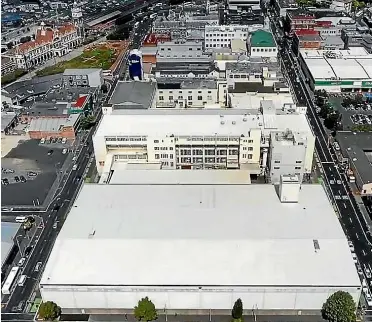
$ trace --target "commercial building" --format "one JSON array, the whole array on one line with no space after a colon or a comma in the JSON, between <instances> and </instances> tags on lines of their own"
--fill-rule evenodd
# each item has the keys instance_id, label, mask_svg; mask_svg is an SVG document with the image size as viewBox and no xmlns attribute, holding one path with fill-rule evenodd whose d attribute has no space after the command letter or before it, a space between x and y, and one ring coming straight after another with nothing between
<instances>
[{"instance_id":1,"label":"commercial building","mask_svg":"<svg viewBox=\"0 0 372 322\"><path fill-rule=\"evenodd\" d=\"M104 115L93 138L93 143L97 168L100 174L110 173L113 162L136 163L160 163L163 169L244 169L249 170L256 175L264 175L267 168L267 157L271 132L289 129L295 132L300 132L307 137L307 148L304 162L306 174L311 172L315 140L304 114L282 112L264 105L261 111L256 114L250 114L250 109L154 109L145 111L137 110L130 110L122 111L121 115Z\"/></svg>"},{"instance_id":2,"label":"commercial building","mask_svg":"<svg viewBox=\"0 0 372 322\"><path fill-rule=\"evenodd\" d=\"M247 41L248 47L248 52L250 52L250 55L254 57L277 57L277 48L276 43L272 34L273 33L263 30L258 30L250 33Z\"/></svg>"},{"instance_id":3,"label":"commercial building","mask_svg":"<svg viewBox=\"0 0 372 322\"><path fill-rule=\"evenodd\" d=\"M298 8L298 5L296 1L294 0L275 0L274 5L275 10L278 15L283 18L286 17L287 10L293 10Z\"/></svg>"},{"instance_id":4,"label":"commercial building","mask_svg":"<svg viewBox=\"0 0 372 322\"><path fill-rule=\"evenodd\" d=\"M330 9L338 11L346 12L346 13L350 14L352 9L352 0L332 0L332 2L330 6Z\"/></svg>"},{"instance_id":5,"label":"commercial building","mask_svg":"<svg viewBox=\"0 0 372 322\"><path fill-rule=\"evenodd\" d=\"M2 222L1 223L1 265L2 269L12 251L13 250L15 245L15 241L14 239L16 236L17 232L21 225L16 223Z\"/></svg>"},{"instance_id":6,"label":"commercial building","mask_svg":"<svg viewBox=\"0 0 372 322\"><path fill-rule=\"evenodd\" d=\"M141 298L148 296L161 314L183 312L208 315L221 314L229 315L236 299L241 297L247 314L252 314L252 310L269 310L275 314L285 311L296 313L318 312L330 294L340 290L349 292L358 304L361 291L360 282L345 235L330 203L321 185L301 185L295 177L283 177L278 192L273 185L221 184L188 183L184 178L180 183L163 184L161 176L154 184L88 184L84 185L57 238L40 282L40 290L43 301L55 301L65 313L125 313L136 305ZM150 169L140 175L152 177Z\"/></svg>"},{"instance_id":7,"label":"commercial building","mask_svg":"<svg viewBox=\"0 0 372 322\"><path fill-rule=\"evenodd\" d=\"M353 47L346 50L337 50L333 51L325 50L300 50L300 54L299 61L305 74L309 81L310 86L315 90L319 89L323 89L330 92L355 91L371 91L372 85L372 55L367 53L365 49L361 47Z\"/></svg>"},{"instance_id":8,"label":"commercial building","mask_svg":"<svg viewBox=\"0 0 372 322\"><path fill-rule=\"evenodd\" d=\"M346 169L352 172L355 179L355 183L359 190L360 195L365 196L372 196L372 158L371 147L372 133L362 133L344 132L342 131L337 133L336 139L339 144L341 153L337 155L340 163L345 166Z\"/></svg>"},{"instance_id":9,"label":"commercial building","mask_svg":"<svg viewBox=\"0 0 372 322\"><path fill-rule=\"evenodd\" d=\"M218 84L216 80L189 79L175 78L163 78L157 80L157 107L188 108L202 108L210 106L215 106L219 103L218 92Z\"/></svg>"},{"instance_id":10,"label":"commercial building","mask_svg":"<svg viewBox=\"0 0 372 322\"><path fill-rule=\"evenodd\" d=\"M56 137L60 137L68 139L75 139L75 131L77 130L80 119L80 114L73 114L67 117L53 118L44 118L32 119L28 129L28 133L31 139L36 139Z\"/></svg>"},{"instance_id":11,"label":"commercial building","mask_svg":"<svg viewBox=\"0 0 372 322\"><path fill-rule=\"evenodd\" d=\"M302 183L305 170L306 151L308 147L306 134L293 132L290 130L279 132L272 132L271 135L270 147L268 156L269 160L269 172L270 181L275 184L279 183L282 175L295 174L300 180Z\"/></svg>"},{"instance_id":12,"label":"commercial building","mask_svg":"<svg viewBox=\"0 0 372 322\"><path fill-rule=\"evenodd\" d=\"M105 114L118 113L122 110L133 109L150 109L156 107L156 82L125 81L119 81L116 86L109 100L109 104L103 106L103 113Z\"/></svg>"},{"instance_id":13,"label":"commercial building","mask_svg":"<svg viewBox=\"0 0 372 322\"><path fill-rule=\"evenodd\" d=\"M96 68L89 68L85 69L66 69L63 74L62 83L64 87L99 87L99 88L103 85L104 81L102 71L102 69Z\"/></svg>"},{"instance_id":14,"label":"commercial building","mask_svg":"<svg viewBox=\"0 0 372 322\"><path fill-rule=\"evenodd\" d=\"M263 27L261 25L245 26L237 25L225 26L221 25L217 26L213 26L207 25L205 28L205 47L207 51L209 47L210 48L227 48L231 47L231 42L234 40L239 40L246 41L249 33L257 30Z\"/></svg>"}]
</instances>

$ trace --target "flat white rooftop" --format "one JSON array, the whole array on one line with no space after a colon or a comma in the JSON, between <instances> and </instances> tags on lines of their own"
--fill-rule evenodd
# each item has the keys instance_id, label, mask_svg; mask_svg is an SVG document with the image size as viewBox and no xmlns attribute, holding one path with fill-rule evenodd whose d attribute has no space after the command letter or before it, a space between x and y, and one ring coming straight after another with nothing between
<instances>
[{"instance_id":1,"label":"flat white rooftop","mask_svg":"<svg viewBox=\"0 0 372 322\"><path fill-rule=\"evenodd\" d=\"M314 79L343 79L347 80L358 79L368 79L372 78L372 54L368 54L364 48L360 47L353 47L347 50L336 50L332 51L314 50L308 50L304 49L300 50L302 56ZM335 55L333 57L329 57L330 52Z\"/></svg>"},{"instance_id":2,"label":"flat white rooftop","mask_svg":"<svg viewBox=\"0 0 372 322\"><path fill-rule=\"evenodd\" d=\"M203 184L207 185L216 184L251 184L250 176L251 172L248 170L201 170L196 171L190 170L191 171L169 170L134 170L116 169L116 165L121 163L117 161L114 165L114 171L109 184L143 184L147 185L156 184Z\"/></svg>"},{"instance_id":3,"label":"flat white rooftop","mask_svg":"<svg viewBox=\"0 0 372 322\"><path fill-rule=\"evenodd\" d=\"M311 132L310 128L305 115L301 114L279 115L249 115L242 110L241 114L226 114L222 116L217 111L213 114L190 113L160 114L140 114L110 115L104 115L96 133L95 136L107 136L134 135L143 136L143 135L154 136L162 136L171 135L180 136L203 135L209 136L218 135L224 135L239 136L242 134L248 134L249 130L254 129L260 129L264 131L267 129L273 129L284 130L288 128L294 131L302 131Z\"/></svg>"},{"instance_id":4,"label":"flat white rooftop","mask_svg":"<svg viewBox=\"0 0 372 322\"><path fill-rule=\"evenodd\" d=\"M82 189L57 239L41 280L41 285L91 285L164 286L168 285L243 286L289 287L294 286L356 286L360 284L347 242L333 209L320 185L302 185L299 204L281 204L272 185L103 185L87 184ZM314 248L315 240L319 245L319 251Z\"/></svg>"}]
</instances>

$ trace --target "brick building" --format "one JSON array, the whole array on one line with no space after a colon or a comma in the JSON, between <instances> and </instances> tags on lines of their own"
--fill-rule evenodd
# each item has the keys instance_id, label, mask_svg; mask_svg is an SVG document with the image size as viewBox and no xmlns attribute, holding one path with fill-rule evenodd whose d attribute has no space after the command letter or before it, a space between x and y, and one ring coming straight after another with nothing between
<instances>
[{"instance_id":1,"label":"brick building","mask_svg":"<svg viewBox=\"0 0 372 322\"><path fill-rule=\"evenodd\" d=\"M31 120L28 133L31 139L51 138L58 138L75 139L75 133L80 121L80 114L73 114L67 117L49 118L40 118Z\"/></svg>"}]
</instances>

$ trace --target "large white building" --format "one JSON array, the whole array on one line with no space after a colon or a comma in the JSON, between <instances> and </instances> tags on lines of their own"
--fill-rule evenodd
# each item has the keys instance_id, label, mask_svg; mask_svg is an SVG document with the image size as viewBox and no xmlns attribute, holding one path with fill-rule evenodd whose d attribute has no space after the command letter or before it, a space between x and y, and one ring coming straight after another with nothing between
<instances>
[{"instance_id":1,"label":"large white building","mask_svg":"<svg viewBox=\"0 0 372 322\"><path fill-rule=\"evenodd\" d=\"M299 61L302 66L304 73L309 80L310 86L316 90L325 90L331 92L352 91L371 91L372 87L372 54L370 54L362 47L352 47L347 50L300 50L300 54Z\"/></svg>"},{"instance_id":2,"label":"large white building","mask_svg":"<svg viewBox=\"0 0 372 322\"><path fill-rule=\"evenodd\" d=\"M221 48L226 47L231 48L231 41L237 39L241 40L246 41L249 33L250 32L258 30L262 28L262 25L243 26L235 25L220 25L216 26L210 25L205 25L205 46L206 50L213 48Z\"/></svg>"},{"instance_id":3,"label":"large white building","mask_svg":"<svg viewBox=\"0 0 372 322\"><path fill-rule=\"evenodd\" d=\"M254 174L264 174L267 167L267 156L270 145L270 133L274 131L283 131L287 129L300 133L307 141L304 163L304 172L311 173L315 139L304 114L280 114L273 108L268 109L263 107L259 114L249 115L249 110L239 109L205 109L201 110L179 109L153 109L145 111L135 110L127 110L118 115L104 115L93 138L93 142L98 172L102 175L109 174L113 162L140 163L161 163L163 169L245 169L249 170Z\"/></svg>"},{"instance_id":4,"label":"large white building","mask_svg":"<svg viewBox=\"0 0 372 322\"><path fill-rule=\"evenodd\" d=\"M297 180L287 179L285 185L279 187L279 198L273 185L228 184L229 180L224 184L187 184L179 183L164 185L160 180L154 184L118 184L110 185L88 184L83 187L57 238L40 282L40 291L44 301L54 301L67 313L119 313L133 308L142 297L148 296L162 315L177 310L187 310L192 314L229 314L236 299L241 298L249 315L253 309L260 310L319 311L326 299L333 293L340 290L349 292L358 304L361 290L360 282L345 235L321 185L303 185L300 192ZM151 176L151 169L141 175ZM197 171L189 171L193 176L197 175Z\"/></svg>"}]
</instances>

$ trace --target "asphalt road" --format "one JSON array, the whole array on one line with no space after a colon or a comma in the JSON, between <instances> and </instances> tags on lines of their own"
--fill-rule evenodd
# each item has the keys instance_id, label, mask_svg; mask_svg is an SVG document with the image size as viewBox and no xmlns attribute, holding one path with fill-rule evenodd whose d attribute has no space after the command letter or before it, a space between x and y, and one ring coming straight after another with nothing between
<instances>
[{"instance_id":1,"label":"asphalt road","mask_svg":"<svg viewBox=\"0 0 372 322\"><path fill-rule=\"evenodd\" d=\"M71 170L66 182L62 182L59 188L61 192L56 197L50 208L42 215L44 223L44 229L40 236L38 233L31 241L31 245L34 245L33 250L25 267L22 273L28 276L28 277L23 287L16 286L7 304L1 311L5 313L11 313L23 300L23 311L27 305L27 302L35 289L39 281L43 271L44 266L49 256L57 236L62 226L72 201L72 198L82 182L82 179L77 182L77 178L82 178L89 160L90 154L93 150L91 137L95 130L95 126L91 130L87 138L87 147L82 144L80 153L76 162L78 166L77 170ZM39 271L35 271L35 267L39 261L42 265ZM6 315L2 314L2 319L13 318L14 314L10 317ZM54 204L60 205L59 210L54 210ZM53 225L57 220L57 228L53 230ZM98 113L100 117L101 112Z\"/></svg>"},{"instance_id":2,"label":"asphalt road","mask_svg":"<svg viewBox=\"0 0 372 322\"><path fill-rule=\"evenodd\" d=\"M319 159L322 165L325 182L332 200L338 211L338 215L341 223L348 238L354 245L356 255L364 273L364 277L367 281L368 285L371 286L372 279L366 277L366 267L371 270L372 260L372 240L369 228L348 186L346 175L340 171L337 164L333 147L328 145L328 136L319 118L316 113L316 108L311 94L305 81L301 76L290 48L284 46L280 52L284 67L288 75L292 88L294 94L301 105L307 106L307 116L316 138L315 148ZM272 22L273 33L277 34L275 30L278 27Z\"/></svg>"}]
</instances>

